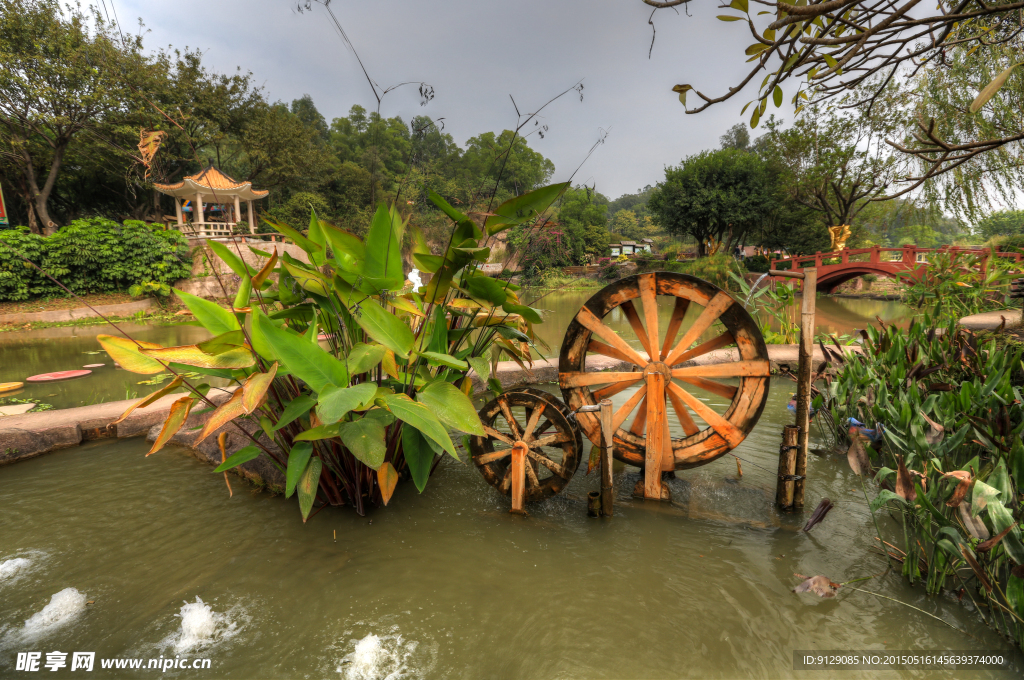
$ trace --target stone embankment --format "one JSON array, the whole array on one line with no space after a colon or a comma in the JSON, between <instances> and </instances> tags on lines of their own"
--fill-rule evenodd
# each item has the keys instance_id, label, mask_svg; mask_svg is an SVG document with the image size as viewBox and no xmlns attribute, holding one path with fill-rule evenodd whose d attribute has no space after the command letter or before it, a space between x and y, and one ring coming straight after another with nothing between
<instances>
[{"instance_id":1,"label":"stone embankment","mask_svg":"<svg viewBox=\"0 0 1024 680\"><path fill-rule=\"evenodd\" d=\"M113 424L136 400L128 400L67 409L25 414L0 418L0 465L20 461L91 440L143 436L155 440L172 404L182 394L170 394L143 409L137 409L121 423ZM210 416L211 410L198 408L170 442L188 448L192 454L215 465L221 462L216 433L195 447L201 427ZM526 372L514 362L499 362L495 376L506 389L524 385L558 381L557 358L535 361L531 369ZM259 458L249 462L237 469L239 473L258 484L283 486L283 474L263 453ZM798 345L768 345L771 371L789 370L795 373L798 360ZM707 365L737 361L736 350L725 349L709 353L680 365ZM629 370L631 364L607 357L590 355L586 362L590 371ZM218 430L229 433L226 445L228 455L252 442L231 423ZM211 390L210 398L216 405L224 402L234 390L228 388ZM276 451L254 424L247 421L238 421L248 433L262 437L261 442ZM484 384L471 372L477 392L483 393ZM815 362L823 359L819 348L815 348ZM848 351L860 351L858 346L849 346Z\"/></svg>"}]
</instances>

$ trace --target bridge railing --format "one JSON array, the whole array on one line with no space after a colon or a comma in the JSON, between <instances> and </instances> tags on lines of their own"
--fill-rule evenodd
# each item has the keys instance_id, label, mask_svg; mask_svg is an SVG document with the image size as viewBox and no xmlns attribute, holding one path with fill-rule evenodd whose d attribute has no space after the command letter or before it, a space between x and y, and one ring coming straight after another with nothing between
<instances>
[{"instance_id":1,"label":"bridge railing","mask_svg":"<svg viewBox=\"0 0 1024 680\"><path fill-rule=\"evenodd\" d=\"M903 263L911 267L928 263L927 254L936 252L953 253L966 253L980 257L983 264L991 256L1022 262L1022 253L997 251L993 253L989 248L976 249L945 246L938 248L920 248L915 245L908 245L896 248L884 248L879 246L857 249L847 249L825 253L819 252L813 255L771 259L771 269L782 270L797 270L809 267L821 268L825 266L859 263L884 264Z\"/></svg>"}]
</instances>

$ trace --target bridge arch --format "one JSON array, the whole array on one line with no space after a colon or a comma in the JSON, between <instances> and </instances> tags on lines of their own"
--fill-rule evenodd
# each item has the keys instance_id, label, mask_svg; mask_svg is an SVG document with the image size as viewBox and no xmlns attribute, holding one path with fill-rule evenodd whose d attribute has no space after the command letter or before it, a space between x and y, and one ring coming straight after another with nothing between
<instances>
[{"instance_id":1,"label":"bridge arch","mask_svg":"<svg viewBox=\"0 0 1024 680\"><path fill-rule=\"evenodd\" d=\"M878 275L896 279L897 271L913 271L908 267L893 267L895 263L879 264L866 262L864 263L850 263L842 265L835 265L828 267L829 271L822 271L825 267L819 269L819 275L817 281L818 290L832 293L838 286L854 278L868 274ZM918 274L914 271L915 279Z\"/></svg>"}]
</instances>

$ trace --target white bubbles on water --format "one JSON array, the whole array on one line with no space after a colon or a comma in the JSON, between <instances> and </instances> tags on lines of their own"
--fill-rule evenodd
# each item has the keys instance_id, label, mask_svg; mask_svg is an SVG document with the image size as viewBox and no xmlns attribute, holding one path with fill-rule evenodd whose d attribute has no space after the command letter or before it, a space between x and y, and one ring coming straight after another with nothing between
<instances>
[{"instance_id":1,"label":"white bubbles on water","mask_svg":"<svg viewBox=\"0 0 1024 680\"><path fill-rule=\"evenodd\" d=\"M26 558L13 558L0 562L0 584L13 580L19 575L28 571L32 564L32 561Z\"/></svg>"},{"instance_id":2,"label":"white bubbles on water","mask_svg":"<svg viewBox=\"0 0 1024 680\"><path fill-rule=\"evenodd\" d=\"M43 636L73 621L86 609L87 601L86 595L82 593L72 586L60 591L52 596L50 602L26 621L20 637L24 640L33 640Z\"/></svg>"},{"instance_id":3,"label":"white bubbles on water","mask_svg":"<svg viewBox=\"0 0 1024 680\"><path fill-rule=\"evenodd\" d=\"M354 650L344 658L337 670L345 680L397 680L412 676L412 658L418 646L417 642L404 640L401 635L390 635L380 636L372 633L355 642Z\"/></svg>"},{"instance_id":4,"label":"white bubbles on water","mask_svg":"<svg viewBox=\"0 0 1024 680\"><path fill-rule=\"evenodd\" d=\"M225 612L215 612L212 607L197 596L195 602L186 602L180 609L178 616L181 620L179 628L161 643L161 646L172 646L176 654L207 646L230 639L238 633L246 619L244 611L237 607Z\"/></svg>"}]
</instances>

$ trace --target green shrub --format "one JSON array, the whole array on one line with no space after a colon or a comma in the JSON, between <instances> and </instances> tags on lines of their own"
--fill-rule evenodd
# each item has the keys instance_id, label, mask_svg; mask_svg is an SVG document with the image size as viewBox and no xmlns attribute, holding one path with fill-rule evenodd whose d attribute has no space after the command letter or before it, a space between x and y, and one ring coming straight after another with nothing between
<instances>
[{"instance_id":1,"label":"green shrub","mask_svg":"<svg viewBox=\"0 0 1024 680\"><path fill-rule=\"evenodd\" d=\"M24 228L0 232L0 300L24 300L32 297L65 295L64 290L22 260L29 259L77 294L118 291L142 284L166 285L190 276L191 260L187 240L180 232L153 227L139 221L127 221L122 225L104 218L77 220L48 238L33 234Z\"/></svg>"},{"instance_id":2,"label":"green shrub","mask_svg":"<svg viewBox=\"0 0 1024 680\"><path fill-rule=\"evenodd\" d=\"M753 255L755 256L747 257L744 261L744 265L749 272L758 273L764 273L769 271L770 267L770 261L765 255Z\"/></svg>"},{"instance_id":3,"label":"green shrub","mask_svg":"<svg viewBox=\"0 0 1024 680\"><path fill-rule=\"evenodd\" d=\"M715 255L694 260L675 262L665 262L659 263L658 269L687 274L706 280L725 290L736 289L736 285L730 278L729 273L733 272L741 276L746 270L743 265L730 255L720 253Z\"/></svg>"}]
</instances>

